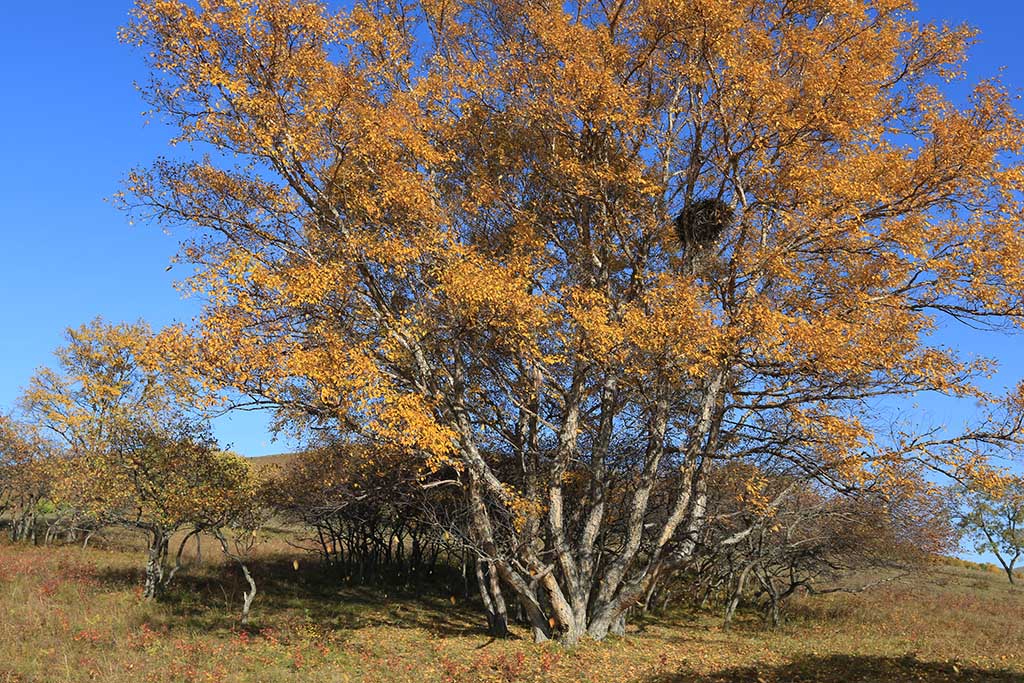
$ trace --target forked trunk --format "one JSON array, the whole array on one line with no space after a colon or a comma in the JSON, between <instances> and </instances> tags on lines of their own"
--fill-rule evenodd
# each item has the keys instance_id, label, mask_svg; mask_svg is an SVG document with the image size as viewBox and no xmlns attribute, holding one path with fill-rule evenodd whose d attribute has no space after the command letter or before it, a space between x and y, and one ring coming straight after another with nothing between
<instances>
[{"instance_id":1,"label":"forked trunk","mask_svg":"<svg viewBox=\"0 0 1024 683\"><path fill-rule=\"evenodd\" d=\"M244 625L248 624L251 605L257 593L257 587L253 576L248 566L243 552L234 552L223 532L220 528L208 529L218 541L224 554L238 564L248 585L248 590L243 590L243 602L240 623Z\"/></svg>"}]
</instances>

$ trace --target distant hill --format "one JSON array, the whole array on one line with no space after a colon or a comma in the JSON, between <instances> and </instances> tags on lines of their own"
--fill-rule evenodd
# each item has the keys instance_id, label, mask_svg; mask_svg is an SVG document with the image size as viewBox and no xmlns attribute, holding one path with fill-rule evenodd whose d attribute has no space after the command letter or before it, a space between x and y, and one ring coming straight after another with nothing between
<instances>
[{"instance_id":1,"label":"distant hill","mask_svg":"<svg viewBox=\"0 0 1024 683\"><path fill-rule=\"evenodd\" d=\"M300 453L282 453L260 456L255 456L246 458L255 466L260 467L274 465L286 465L293 461Z\"/></svg>"}]
</instances>

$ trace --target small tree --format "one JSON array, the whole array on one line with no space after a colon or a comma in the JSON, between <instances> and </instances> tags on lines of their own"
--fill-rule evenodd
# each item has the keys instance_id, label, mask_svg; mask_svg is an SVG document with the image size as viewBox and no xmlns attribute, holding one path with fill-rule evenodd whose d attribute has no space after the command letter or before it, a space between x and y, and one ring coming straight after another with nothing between
<instances>
[{"instance_id":1,"label":"small tree","mask_svg":"<svg viewBox=\"0 0 1024 683\"><path fill-rule=\"evenodd\" d=\"M225 556L237 563L249 588L243 590L243 602L240 622L244 625L248 624L251 605L257 593L257 585L250 567L252 553L259 544L259 537L258 533L264 521L258 514L249 514L236 518L230 525L213 527L211 532L217 540Z\"/></svg>"},{"instance_id":2,"label":"small tree","mask_svg":"<svg viewBox=\"0 0 1024 683\"><path fill-rule=\"evenodd\" d=\"M34 536L36 510L48 491L48 480L45 464L45 456L50 446L31 425L17 422L6 416L0 416L0 517L9 516L11 540L28 540Z\"/></svg>"},{"instance_id":3,"label":"small tree","mask_svg":"<svg viewBox=\"0 0 1024 683\"><path fill-rule=\"evenodd\" d=\"M1016 476L1009 478L997 489L972 491L967 495L966 510L961 519L961 527L967 538L975 542L975 549L980 553L990 553L994 555L1006 574L1011 585L1016 583L1015 566L1024 553L1024 478Z\"/></svg>"},{"instance_id":4,"label":"small tree","mask_svg":"<svg viewBox=\"0 0 1024 683\"><path fill-rule=\"evenodd\" d=\"M109 324L99 319L67 332L68 343L56 350L57 369L43 368L32 378L21 403L29 417L64 441L65 450L50 462L54 503L93 526L117 525L142 531L148 539L144 596L154 598L171 575L165 572L170 537L177 529L208 525L210 520L223 519L236 503L237 491L247 485L248 469L245 460L219 451L203 422L189 416L193 395L187 382L176 382L181 374L163 366L154 348L150 328L145 323Z\"/></svg>"},{"instance_id":5,"label":"small tree","mask_svg":"<svg viewBox=\"0 0 1024 683\"><path fill-rule=\"evenodd\" d=\"M694 566L705 589L702 596L706 600L717 594L722 599L727 627L741 603L756 604L773 627L781 623L785 602L798 593L858 592L905 575L936 554L950 551L956 542L947 506L930 492L930 485L917 472L904 472L899 489L866 484L862 489L838 493L791 476L731 466L715 473L710 515L713 521L700 541L700 559Z\"/></svg>"},{"instance_id":6,"label":"small tree","mask_svg":"<svg viewBox=\"0 0 1024 683\"><path fill-rule=\"evenodd\" d=\"M147 556L144 590L144 597L155 598L172 576L166 570L170 537L182 528L214 528L213 520L231 520L239 490L247 486L248 464L233 454L220 452L204 431L185 421L173 428L132 430L117 438L104 450L76 453L60 461L53 494L55 501L76 510L79 514L101 520L106 524L135 529L144 533L147 539Z\"/></svg>"}]
</instances>

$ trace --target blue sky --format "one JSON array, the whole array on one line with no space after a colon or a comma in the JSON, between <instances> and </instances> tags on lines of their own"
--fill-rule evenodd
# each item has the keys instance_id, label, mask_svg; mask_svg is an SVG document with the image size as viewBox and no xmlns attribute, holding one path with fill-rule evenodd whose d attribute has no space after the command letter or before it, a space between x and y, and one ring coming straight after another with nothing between
<instances>
[{"instance_id":1,"label":"blue sky","mask_svg":"<svg viewBox=\"0 0 1024 683\"><path fill-rule=\"evenodd\" d=\"M0 114L0 210L0 293L6 324L0 339L0 411L8 409L36 366L50 362L50 351L62 341L63 329L101 315L112 321L144 318L157 327L194 315L196 303L182 300L171 284L179 273L165 270L177 248L177 237L152 226L129 226L126 217L106 202L129 167L146 164L159 154L174 154L165 145L171 131L158 123L144 126L143 105L132 84L146 77L138 54L117 42L115 29L125 21L131 3L120 0L51 0L47 2L6 2L0 16L0 66L4 96ZM920 0L922 17L966 21L982 29L981 43L973 50L969 68L970 80L992 76L1003 67L1006 82L1024 89L1024 58L1018 50L1019 27L1024 23L1024 4L1013 0ZM1019 340L1001 336L980 336L953 329L944 334L948 343L1001 359L1002 369L993 384L1009 386L1024 376ZM247 414L217 424L218 437L244 454L255 455L283 451L288 445L272 442L259 415ZM947 402L925 401L921 406L931 420L955 424L965 418L965 407Z\"/></svg>"},{"instance_id":2,"label":"blue sky","mask_svg":"<svg viewBox=\"0 0 1024 683\"><path fill-rule=\"evenodd\" d=\"M0 68L4 95L0 115L0 239L0 299L4 308L5 331L0 336L0 412L8 409L36 367L50 362L50 351L62 342L63 328L85 322L98 315L112 321L146 318L155 328L194 315L197 304L182 299L172 285L177 273L165 270L176 250L177 238L151 226L129 226L126 217L104 200L119 190L119 181L130 167L146 164L167 149L168 128L157 124L144 125L143 106L132 83L146 78L138 54L117 42L116 31L126 18L131 3L118 0L31 2L5 2L0 13ZM288 445L272 442L259 415L246 414L217 423L219 440L250 456L282 451Z\"/></svg>"}]
</instances>

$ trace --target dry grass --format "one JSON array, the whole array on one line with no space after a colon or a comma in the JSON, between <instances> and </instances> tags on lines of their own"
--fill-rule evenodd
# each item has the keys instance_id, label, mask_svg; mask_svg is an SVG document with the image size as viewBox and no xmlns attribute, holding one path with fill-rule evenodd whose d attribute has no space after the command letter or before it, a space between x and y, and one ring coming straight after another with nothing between
<instances>
[{"instance_id":1,"label":"dry grass","mask_svg":"<svg viewBox=\"0 0 1024 683\"><path fill-rule=\"evenodd\" d=\"M328 577L303 557L296 573L283 543L271 544L257 569L262 591L255 604L254 624L243 630L235 622L241 587L236 572L228 566L211 562L189 572L161 603L144 603L138 587L141 554L123 542L112 549L46 548L0 545L0 682L124 681L183 682L369 681L390 682L639 681L650 683L728 683L944 681L992 682L1024 681L1024 591L1010 589L996 574L966 567L941 566L907 584L893 585L861 596L837 595L796 603L789 626L774 632L764 630L756 618L749 614L731 631L722 631L716 615L671 615L634 624L627 638L565 650L555 645L534 646L522 631L510 640L493 641L480 633L480 616L453 587L435 586L416 597L414 587L358 588Z\"/></svg>"}]
</instances>

